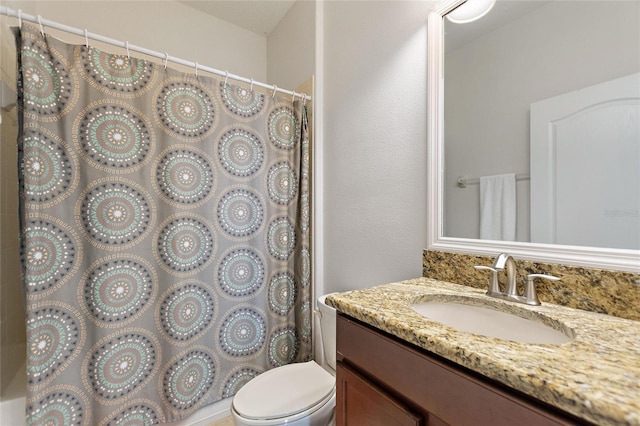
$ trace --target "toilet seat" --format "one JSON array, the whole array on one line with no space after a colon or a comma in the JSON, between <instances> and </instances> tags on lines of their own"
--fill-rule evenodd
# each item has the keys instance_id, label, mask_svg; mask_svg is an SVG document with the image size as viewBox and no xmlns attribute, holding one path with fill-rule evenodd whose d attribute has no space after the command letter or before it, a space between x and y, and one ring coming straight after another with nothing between
<instances>
[{"instance_id":1,"label":"toilet seat","mask_svg":"<svg viewBox=\"0 0 640 426\"><path fill-rule=\"evenodd\" d=\"M335 395L335 378L315 362L310 361L303 363L291 364L267 371L250 381L238 391L233 400L233 410L239 415L247 419L256 420L274 420L287 417L302 417L307 415L323 405Z\"/></svg>"}]
</instances>

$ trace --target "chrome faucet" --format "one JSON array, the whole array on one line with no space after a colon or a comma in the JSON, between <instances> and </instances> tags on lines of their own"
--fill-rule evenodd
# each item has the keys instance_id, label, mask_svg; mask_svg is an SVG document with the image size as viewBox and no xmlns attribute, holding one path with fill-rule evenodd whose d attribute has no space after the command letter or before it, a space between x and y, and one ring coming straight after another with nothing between
<instances>
[{"instance_id":1,"label":"chrome faucet","mask_svg":"<svg viewBox=\"0 0 640 426\"><path fill-rule=\"evenodd\" d=\"M514 258L510 255L506 253L500 253L496 258L493 263L493 267L498 273L506 268L507 281L507 285L506 294L509 296L513 296L517 295L517 288L516 277L517 273L516 268L516 264Z\"/></svg>"},{"instance_id":2,"label":"chrome faucet","mask_svg":"<svg viewBox=\"0 0 640 426\"><path fill-rule=\"evenodd\" d=\"M536 293L535 278L546 279L552 281L559 281L558 277L542 274L528 274L524 295L519 295L517 289L517 269L515 261L513 257L506 253L501 253L495 259L492 267L484 266L474 266L478 270L486 270L490 272L490 279L489 288L486 294L489 296L531 305L541 305ZM498 278L498 273L506 269L507 279L507 287L505 292L500 290Z\"/></svg>"}]
</instances>

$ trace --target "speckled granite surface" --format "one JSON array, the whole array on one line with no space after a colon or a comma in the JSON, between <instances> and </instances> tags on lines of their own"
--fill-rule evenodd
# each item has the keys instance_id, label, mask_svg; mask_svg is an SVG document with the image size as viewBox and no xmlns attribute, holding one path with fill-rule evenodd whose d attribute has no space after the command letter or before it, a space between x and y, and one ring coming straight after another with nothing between
<instances>
[{"instance_id":1,"label":"speckled granite surface","mask_svg":"<svg viewBox=\"0 0 640 426\"><path fill-rule=\"evenodd\" d=\"M532 307L487 297L482 290L427 278L419 278L396 283L331 295L327 299L328 304L353 317L486 376L594 423L605 425L640 425L640 322L631 320L548 304ZM542 345L514 342L462 332L429 320L411 309L410 305L417 302L460 297L469 297L502 310L515 310L533 318L546 317L548 323L562 323L575 334L573 341L560 345Z\"/></svg>"},{"instance_id":2,"label":"speckled granite surface","mask_svg":"<svg viewBox=\"0 0 640 426\"><path fill-rule=\"evenodd\" d=\"M526 275L533 273L553 274L562 280L558 282L537 281L538 296L541 301L640 321L640 274L531 262L516 259L518 280L521 285L526 281ZM423 276L439 280L459 283L477 288L486 289L488 285L488 273L473 269L474 265L492 266L493 258L488 257L423 250ZM500 274L503 281L505 274Z\"/></svg>"}]
</instances>

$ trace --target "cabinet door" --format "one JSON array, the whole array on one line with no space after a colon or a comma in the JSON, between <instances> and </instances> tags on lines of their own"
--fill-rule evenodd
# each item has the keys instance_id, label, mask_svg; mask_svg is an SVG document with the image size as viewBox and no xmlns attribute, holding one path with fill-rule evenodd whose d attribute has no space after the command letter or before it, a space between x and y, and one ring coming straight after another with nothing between
<instances>
[{"instance_id":1,"label":"cabinet door","mask_svg":"<svg viewBox=\"0 0 640 426\"><path fill-rule=\"evenodd\" d=\"M339 362L336 371L337 386L341 389L338 393L339 397L336 403L336 426L419 426L424 424L421 416L412 412L400 402L370 381L345 365Z\"/></svg>"}]
</instances>

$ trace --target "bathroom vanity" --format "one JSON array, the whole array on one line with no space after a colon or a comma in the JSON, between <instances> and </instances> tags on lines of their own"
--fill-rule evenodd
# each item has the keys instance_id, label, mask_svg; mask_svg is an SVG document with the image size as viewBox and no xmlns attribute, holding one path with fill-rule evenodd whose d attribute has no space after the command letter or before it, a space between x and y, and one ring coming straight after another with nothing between
<instances>
[{"instance_id":1,"label":"bathroom vanity","mask_svg":"<svg viewBox=\"0 0 640 426\"><path fill-rule=\"evenodd\" d=\"M491 300L482 290L424 278L367 289L337 294L327 297L327 303L338 309L337 338L337 425L466 425L512 425L516 424L555 425L581 424L640 425L640 322L547 304L536 307L516 307L510 302ZM559 344L536 344L511 341L461 331L430 320L412 309L412 305L430 300L460 299L462 297L527 316L554 326L571 335L570 342Z\"/></svg>"},{"instance_id":2,"label":"bathroom vanity","mask_svg":"<svg viewBox=\"0 0 640 426\"><path fill-rule=\"evenodd\" d=\"M410 345L348 316L340 314L337 321L337 344L339 361L337 365L337 425L373 425L386 426L395 424L404 425L536 425L562 425L577 424L578 420L478 375Z\"/></svg>"}]
</instances>

